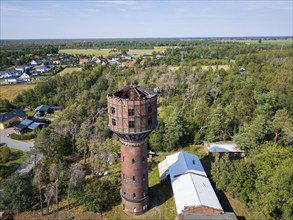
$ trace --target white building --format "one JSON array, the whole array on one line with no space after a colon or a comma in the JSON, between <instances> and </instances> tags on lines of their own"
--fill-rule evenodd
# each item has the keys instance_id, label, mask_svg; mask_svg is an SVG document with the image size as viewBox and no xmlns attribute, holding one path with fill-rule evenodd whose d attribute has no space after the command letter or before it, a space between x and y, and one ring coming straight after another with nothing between
<instances>
[{"instance_id":1,"label":"white building","mask_svg":"<svg viewBox=\"0 0 293 220\"><path fill-rule=\"evenodd\" d=\"M180 213L193 213L216 214L220 214L224 212L220 204L211 184L199 159L196 155L184 152L180 152L167 156L165 160L158 164L159 167L160 179L164 180L169 174L171 182L178 216Z\"/></svg>"},{"instance_id":2,"label":"white building","mask_svg":"<svg viewBox=\"0 0 293 220\"><path fill-rule=\"evenodd\" d=\"M227 142L216 142L214 143L204 142L204 151L211 157L213 157L215 153L219 153L221 157L222 156L225 154L229 154L230 158L236 159L245 157L245 152L237 147L236 143L232 142L233 141L229 141Z\"/></svg>"}]
</instances>

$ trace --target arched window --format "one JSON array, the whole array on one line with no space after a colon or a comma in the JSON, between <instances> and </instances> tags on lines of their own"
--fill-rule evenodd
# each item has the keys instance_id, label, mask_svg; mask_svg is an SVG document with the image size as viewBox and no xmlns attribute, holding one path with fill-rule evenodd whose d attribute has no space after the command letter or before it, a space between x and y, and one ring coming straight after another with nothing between
<instances>
[{"instance_id":1,"label":"arched window","mask_svg":"<svg viewBox=\"0 0 293 220\"><path fill-rule=\"evenodd\" d=\"M133 176L133 182L135 182L135 176Z\"/></svg>"},{"instance_id":2,"label":"arched window","mask_svg":"<svg viewBox=\"0 0 293 220\"><path fill-rule=\"evenodd\" d=\"M133 157L132 162L133 166L135 163L135 159Z\"/></svg>"}]
</instances>

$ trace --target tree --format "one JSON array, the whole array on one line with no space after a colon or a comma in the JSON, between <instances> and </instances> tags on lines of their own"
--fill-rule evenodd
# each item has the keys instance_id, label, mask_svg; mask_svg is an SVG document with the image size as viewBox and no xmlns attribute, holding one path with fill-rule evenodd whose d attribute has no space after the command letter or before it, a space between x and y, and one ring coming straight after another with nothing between
<instances>
[{"instance_id":1,"label":"tree","mask_svg":"<svg viewBox=\"0 0 293 220\"><path fill-rule=\"evenodd\" d=\"M67 195L68 209L70 209L70 193L71 189L76 187L77 185L81 183L84 177L85 173L85 171L83 169L82 165L78 163L79 164L72 165L69 170L68 173L68 184Z\"/></svg>"},{"instance_id":2,"label":"tree","mask_svg":"<svg viewBox=\"0 0 293 220\"><path fill-rule=\"evenodd\" d=\"M45 195L45 201L47 204L47 215L49 215L49 208L52 197L53 199L56 191L55 186L55 184L53 183L49 183L51 184L47 185L47 188L46 186L44 197Z\"/></svg>"},{"instance_id":3,"label":"tree","mask_svg":"<svg viewBox=\"0 0 293 220\"><path fill-rule=\"evenodd\" d=\"M49 176L51 181L55 181L55 187L54 185L55 191L55 195L54 195L57 208L57 213L59 210L59 202L58 198L59 192L59 181L61 177L63 177L64 172L61 170L60 169L57 165L53 163L53 165L52 163L49 169Z\"/></svg>"},{"instance_id":4,"label":"tree","mask_svg":"<svg viewBox=\"0 0 293 220\"><path fill-rule=\"evenodd\" d=\"M5 163L9 161L9 158L11 154L11 152L10 148L6 146L2 146L0 150L1 150L2 160L3 163Z\"/></svg>"},{"instance_id":5,"label":"tree","mask_svg":"<svg viewBox=\"0 0 293 220\"><path fill-rule=\"evenodd\" d=\"M286 144L290 143L293 139L293 120L289 115L286 109L281 109L277 111L273 118L273 120L271 123L271 125L275 135L274 138L274 143L277 144L277 142L281 137L282 142Z\"/></svg>"},{"instance_id":6,"label":"tree","mask_svg":"<svg viewBox=\"0 0 293 220\"><path fill-rule=\"evenodd\" d=\"M7 112L12 110L13 106L7 99L0 99L0 113L3 112Z\"/></svg>"},{"instance_id":7,"label":"tree","mask_svg":"<svg viewBox=\"0 0 293 220\"><path fill-rule=\"evenodd\" d=\"M109 180L105 180L95 179L90 183L85 186L82 198L80 198L81 201L84 205L86 210L96 212L98 212L102 214L103 212L109 210L114 205L115 205L119 198L119 190L116 184L114 184L110 181Z\"/></svg>"},{"instance_id":8,"label":"tree","mask_svg":"<svg viewBox=\"0 0 293 220\"><path fill-rule=\"evenodd\" d=\"M2 179L0 185L1 190L0 193L0 210L6 210L14 212L18 212L28 210L32 205L35 198L35 189L32 184L31 181L29 174L20 174L16 173L6 179Z\"/></svg>"},{"instance_id":9,"label":"tree","mask_svg":"<svg viewBox=\"0 0 293 220\"><path fill-rule=\"evenodd\" d=\"M35 173L33 179L33 185L38 187L39 191L39 195L41 210L42 216L44 215L43 210L42 192L41 183L42 185L42 177L43 167L41 166L36 168Z\"/></svg>"}]
</instances>

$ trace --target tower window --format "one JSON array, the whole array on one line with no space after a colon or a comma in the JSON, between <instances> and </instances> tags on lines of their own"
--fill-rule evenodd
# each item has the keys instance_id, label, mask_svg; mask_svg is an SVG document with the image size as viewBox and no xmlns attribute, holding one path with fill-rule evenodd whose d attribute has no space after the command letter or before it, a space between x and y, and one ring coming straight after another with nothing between
<instances>
[{"instance_id":1,"label":"tower window","mask_svg":"<svg viewBox=\"0 0 293 220\"><path fill-rule=\"evenodd\" d=\"M143 163L145 161L145 157L143 155L142 160Z\"/></svg>"},{"instance_id":2,"label":"tower window","mask_svg":"<svg viewBox=\"0 0 293 220\"><path fill-rule=\"evenodd\" d=\"M132 164L135 164L135 159L133 157L132 162Z\"/></svg>"},{"instance_id":3,"label":"tower window","mask_svg":"<svg viewBox=\"0 0 293 220\"><path fill-rule=\"evenodd\" d=\"M122 160L124 162L125 157L123 155Z\"/></svg>"},{"instance_id":4,"label":"tower window","mask_svg":"<svg viewBox=\"0 0 293 220\"><path fill-rule=\"evenodd\" d=\"M124 190L123 194L126 195L126 192Z\"/></svg>"},{"instance_id":5,"label":"tower window","mask_svg":"<svg viewBox=\"0 0 293 220\"><path fill-rule=\"evenodd\" d=\"M135 176L133 176L133 182L135 182Z\"/></svg>"},{"instance_id":6,"label":"tower window","mask_svg":"<svg viewBox=\"0 0 293 220\"><path fill-rule=\"evenodd\" d=\"M125 174L123 172L123 180L125 180Z\"/></svg>"},{"instance_id":7,"label":"tower window","mask_svg":"<svg viewBox=\"0 0 293 220\"><path fill-rule=\"evenodd\" d=\"M152 117L148 118L148 125L151 125L152 123Z\"/></svg>"},{"instance_id":8,"label":"tower window","mask_svg":"<svg viewBox=\"0 0 293 220\"><path fill-rule=\"evenodd\" d=\"M133 121L129 121L129 128L134 128L135 126L135 122Z\"/></svg>"},{"instance_id":9,"label":"tower window","mask_svg":"<svg viewBox=\"0 0 293 220\"><path fill-rule=\"evenodd\" d=\"M149 106L148 109L148 113L151 113L152 111L152 106Z\"/></svg>"},{"instance_id":10,"label":"tower window","mask_svg":"<svg viewBox=\"0 0 293 220\"><path fill-rule=\"evenodd\" d=\"M115 107L111 107L111 113L114 114L115 114Z\"/></svg>"},{"instance_id":11,"label":"tower window","mask_svg":"<svg viewBox=\"0 0 293 220\"><path fill-rule=\"evenodd\" d=\"M143 180L145 180L145 176L147 175L143 174Z\"/></svg>"},{"instance_id":12,"label":"tower window","mask_svg":"<svg viewBox=\"0 0 293 220\"><path fill-rule=\"evenodd\" d=\"M128 109L128 116L133 116L134 114L134 109Z\"/></svg>"},{"instance_id":13,"label":"tower window","mask_svg":"<svg viewBox=\"0 0 293 220\"><path fill-rule=\"evenodd\" d=\"M112 119L112 125L115 126L116 126L116 119Z\"/></svg>"},{"instance_id":14,"label":"tower window","mask_svg":"<svg viewBox=\"0 0 293 220\"><path fill-rule=\"evenodd\" d=\"M136 196L136 193L133 193L133 197L135 200Z\"/></svg>"}]
</instances>

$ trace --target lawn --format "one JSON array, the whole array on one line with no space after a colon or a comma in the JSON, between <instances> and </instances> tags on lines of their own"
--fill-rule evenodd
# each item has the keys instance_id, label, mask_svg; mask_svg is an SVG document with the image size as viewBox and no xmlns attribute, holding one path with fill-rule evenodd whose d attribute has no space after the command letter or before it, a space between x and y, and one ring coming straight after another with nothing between
<instances>
[{"instance_id":1,"label":"lawn","mask_svg":"<svg viewBox=\"0 0 293 220\"><path fill-rule=\"evenodd\" d=\"M1 85L0 88L0 99L9 99L7 100L12 101L16 96L24 91L31 89L32 89L37 85L35 84L19 84L17 85Z\"/></svg>"},{"instance_id":2,"label":"lawn","mask_svg":"<svg viewBox=\"0 0 293 220\"><path fill-rule=\"evenodd\" d=\"M68 67L66 68L57 74L57 75L62 76L67 75L65 74L70 74L75 71L80 71L83 69L80 67Z\"/></svg>"},{"instance_id":3,"label":"lawn","mask_svg":"<svg viewBox=\"0 0 293 220\"><path fill-rule=\"evenodd\" d=\"M9 158L7 162L5 163L3 163L1 162L2 158L1 151L2 145L0 148L0 176L3 177L11 175L12 173L16 171L16 170L19 166L20 165L24 163L25 159L25 154L23 151L17 150L13 148L10 148L11 153Z\"/></svg>"}]
</instances>

